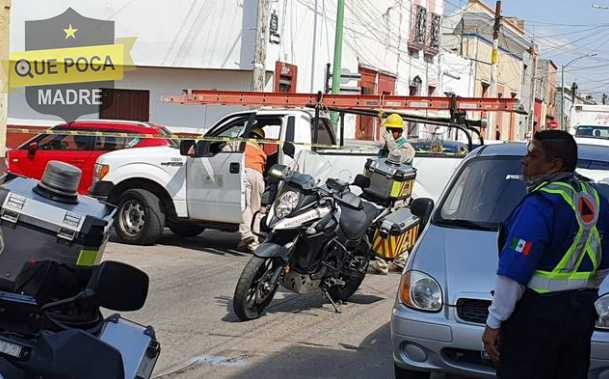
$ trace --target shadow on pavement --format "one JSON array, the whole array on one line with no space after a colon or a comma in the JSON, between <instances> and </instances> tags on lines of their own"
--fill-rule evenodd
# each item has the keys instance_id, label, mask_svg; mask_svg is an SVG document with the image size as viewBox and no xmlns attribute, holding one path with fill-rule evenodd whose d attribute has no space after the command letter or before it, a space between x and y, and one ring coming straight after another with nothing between
<instances>
[{"instance_id":1,"label":"shadow on pavement","mask_svg":"<svg viewBox=\"0 0 609 379\"><path fill-rule=\"evenodd\" d=\"M289 348L257 361L253 365L248 365L247 369L229 377L235 379L266 378L393 378L393 362L389 323L386 323L366 337L359 346L349 346L345 349L311 346L300 344Z\"/></svg>"},{"instance_id":2,"label":"shadow on pavement","mask_svg":"<svg viewBox=\"0 0 609 379\"><path fill-rule=\"evenodd\" d=\"M177 247L215 255L224 256L228 255L238 257L242 257L251 256L251 254L236 250L236 246L238 242L238 238L236 233L231 233L216 231L208 231L196 237L180 237L166 230L161 239L157 242L157 246ZM114 231L110 238L110 242L121 243Z\"/></svg>"},{"instance_id":3,"label":"shadow on pavement","mask_svg":"<svg viewBox=\"0 0 609 379\"><path fill-rule=\"evenodd\" d=\"M266 314L285 313L304 313L313 310L321 310L334 313L335 312L329 301L322 296L321 292L304 295L299 295L280 288L271 303L267 308L265 314L260 317L265 317ZM233 297L220 296L215 298L216 304L226 308L227 313L222 319L222 321L231 323L240 322L233 310ZM373 295L356 293L347 301L343 302L343 307L348 307L352 304L363 305L369 305L384 300L385 298ZM316 316L316 314L310 313Z\"/></svg>"}]
</instances>

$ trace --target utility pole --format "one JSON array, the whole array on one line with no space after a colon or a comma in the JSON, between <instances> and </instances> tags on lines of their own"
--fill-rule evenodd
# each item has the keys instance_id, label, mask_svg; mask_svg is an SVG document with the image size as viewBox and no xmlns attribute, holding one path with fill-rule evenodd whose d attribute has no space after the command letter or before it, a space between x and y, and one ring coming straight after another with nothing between
<instances>
[{"instance_id":1,"label":"utility pole","mask_svg":"<svg viewBox=\"0 0 609 379\"><path fill-rule=\"evenodd\" d=\"M339 94L340 90L341 67L343 36L344 10L345 4L345 0L338 0L336 24L334 53L333 69L332 84L332 94ZM333 112L332 117L333 124L336 131L338 119L338 114Z\"/></svg>"},{"instance_id":2,"label":"utility pole","mask_svg":"<svg viewBox=\"0 0 609 379\"><path fill-rule=\"evenodd\" d=\"M535 120L535 115L536 93L537 69L537 55L536 46L533 40L532 51L533 65L532 72L531 97L530 121L529 128L531 139L535 132L534 126Z\"/></svg>"},{"instance_id":3,"label":"utility pole","mask_svg":"<svg viewBox=\"0 0 609 379\"><path fill-rule=\"evenodd\" d=\"M267 51L267 36L270 8L270 0L258 0L257 13L256 42L256 47L253 71L252 88L255 91L262 92L266 83L266 69L265 67Z\"/></svg>"},{"instance_id":4,"label":"utility pole","mask_svg":"<svg viewBox=\"0 0 609 379\"><path fill-rule=\"evenodd\" d=\"M489 92L489 97L493 98L497 98L497 88L498 66L498 60L499 56L498 51L499 39L499 35L501 27L501 1L497 1L496 3L494 27L493 38L493 45L491 61L491 76ZM494 112L489 112L487 132L487 139L493 139L492 132L495 126L495 116Z\"/></svg>"},{"instance_id":5,"label":"utility pole","mask_svg":"<svg viewBox=\"0 0 609 379\"><path fill-rule=\"evenodd\" d=\"M314 25L313 30L314 32L313 37L312 58L311 75L311 79L310 92L313 93L315 92L315 68L317 64L316 59L317 36L318 11L318 0L315 0L315 4Z\"/></svg>"},{"instance_id":6,"label":"utility pole","mask_svg":"<svg viewBox=\"0 0 609 379\"><path fill-rule=\"evenodd\" d=\"M8 61L10 52L10 40L9 36L10 32L10 16L11 0L0 0L0 61ZM6 170L6 163L4 160L6 153L6 137L7 129L8 107L8 93L0 94L0 166L5 166L1 168ZM8 77L4 71L5 70L0 69L0 88L4 88L5 84L8 80Z\"/></svg>"}]
</instances>

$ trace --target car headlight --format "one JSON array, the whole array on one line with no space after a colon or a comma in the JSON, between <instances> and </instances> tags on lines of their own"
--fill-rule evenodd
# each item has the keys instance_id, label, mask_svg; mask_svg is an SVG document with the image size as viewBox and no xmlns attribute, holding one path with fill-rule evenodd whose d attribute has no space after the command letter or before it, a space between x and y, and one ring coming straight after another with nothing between
<instances>
[{"instance_id":1,"label":"car headlight","mask_svg":"<svg viewBox=\"0 0 609 379\"><path fill-rule=\"evenodd\" d=\"M293 191L287 191L278 198L275 208L275 215L278 219L282 219L292 213L292 212L297 206L300 199L300 193Z\"/></svg>"},{"instance_id":2,"label":"car headlight","mask_svg":"<svg viewBox=\"0 0 609 379\"><path fill-rule=\"evenodd\" d=\"M605 294L598 299L595 303L596 310L599 316L596 322L596 327L602 329L609 329L609 294Z\"/></svg>"},{"instance_id":3,"label":"car headlight","mask_svg":"<svg viewBox=\"0 0 609 379\"><path fill-rule=\"evenodd\" d=\"M109 173L110 167L107 165L100 164L96 163L94 167L93 183L94 182L95 182L103 180L105 176Z\"/></svg>"},{"instance_id":4,"label":"car headlight","mask_svg":"<svg viewBox=\"0 0 609 379\"><path fill-rule=\"evenodd\" d=\"M440 311L442 307L442 294L441 289L437 281L430 276L420 271L408 271L403 275L400 286L400 297L403 303L409 307L424 311L435 312Z\"/></svg>"}]
</instances>

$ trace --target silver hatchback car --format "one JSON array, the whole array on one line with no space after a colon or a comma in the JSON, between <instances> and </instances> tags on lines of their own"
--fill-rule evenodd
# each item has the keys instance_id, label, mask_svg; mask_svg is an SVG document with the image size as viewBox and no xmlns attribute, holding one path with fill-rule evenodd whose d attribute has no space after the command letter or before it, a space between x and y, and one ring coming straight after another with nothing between
<instances>
[{"instance_id":1,"label":"silver hatchback car","mask_svg":"<svg viewBox=\"0 0 609 379\"><path fill-rule=\"evenodd\" d=\"M525 194L525 186L520 176L522 169L520 159L527 152L523 142L481 147L468 154L448 183L435 208L431 202L414 201L413 208L428 205L429 222L411 255L402 277L391 319L391 331L396 378L428 378L432 372L442 372L475 377L488 378L496 376L491 361L484 356L481 340L495 282L498 259L497 232L499 223L504 221ZM609 280L603 283L596 306L600 316L592 343L590 378L609 379ZM609 176L609 151L608 147L579 144L578 172L601 183L607 183ZM607 196L609 186L600 183L597 187Z\"/></svg>"}]
</instances>

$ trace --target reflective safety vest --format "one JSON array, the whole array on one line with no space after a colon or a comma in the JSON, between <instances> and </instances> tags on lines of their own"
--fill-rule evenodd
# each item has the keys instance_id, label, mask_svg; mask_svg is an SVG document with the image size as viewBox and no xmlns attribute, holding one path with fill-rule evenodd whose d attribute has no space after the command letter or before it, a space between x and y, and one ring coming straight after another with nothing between
<instances>
[{"instance_id":1,"label":"reflective safety vest","mask_svg":"<svg viewBox=\"0 0 609 379\"><path fill-rule=\"evenodd\" d=\"M572 244L560 261L552 271L536 270L527 286L538 293L545 293L588 288L589 280L597 271L602 258L601 239L597 227L600 210L600 199L597 191L588 183L581 181L577 181L581 190L577 190L572 185L562 182L543 183L534 190L559 195L573 210L579 227ZM591 271L584 271L578 270L585 256L588 256L592 263L593 267Z\"/></svg>"}]
</instances>

